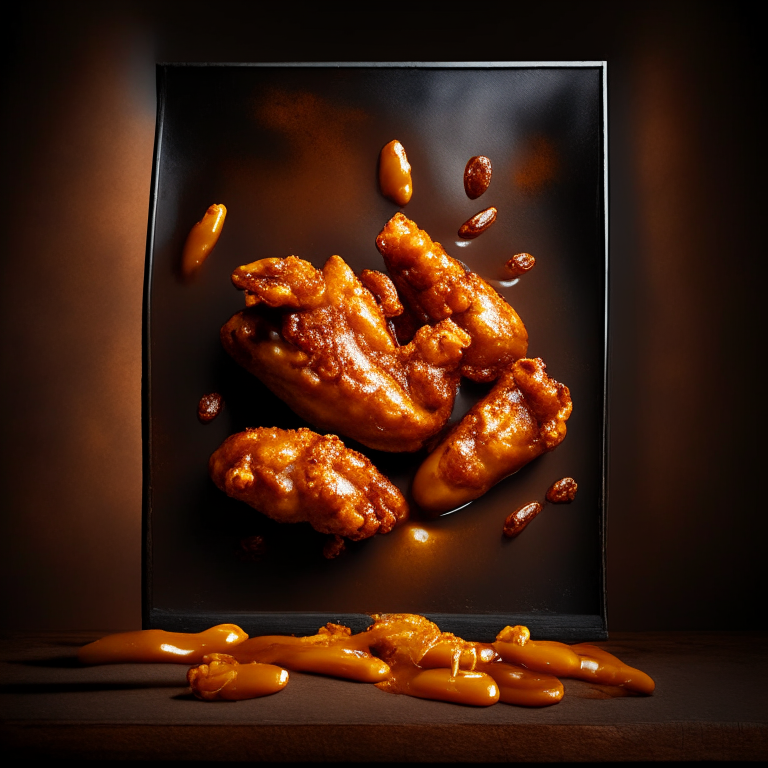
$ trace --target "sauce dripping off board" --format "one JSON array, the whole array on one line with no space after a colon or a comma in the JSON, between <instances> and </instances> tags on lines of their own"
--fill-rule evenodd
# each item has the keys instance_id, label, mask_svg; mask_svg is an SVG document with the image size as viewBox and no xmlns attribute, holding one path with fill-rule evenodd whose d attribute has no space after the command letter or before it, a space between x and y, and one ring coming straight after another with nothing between
<instances>
[{"instance_id":1,"label":"sauce dripping off board","mask_svg":"<svg viewBox=\"0 0 768 768\"><path fill-rule=\"evenodd\" d=\"M348 627L329 623L312 636L300 637L278 635L249 638L237 625L223 624L197 634L148 630L110 635L81 648L77 657L84 665L135 662L164 662L196 664L187 675L194 694L203 700L236 700L261 696L282 690L288 682L288 670L307 672L374 684L383 691L474 706L490 706L499 701L520 706L539 707L554 704L562 699L565 691L558 677L572 678L604 685L619 686L634 693L650 695L656 686L648 675L623 663L616 657L594 645L584 643L570 646L561 642L531 640L529 630L524 626L505 627L492 643L471 642L440 630L432 621L414 614L374 614L371 627L354 635Z\"/></svg>"}]
</instances>

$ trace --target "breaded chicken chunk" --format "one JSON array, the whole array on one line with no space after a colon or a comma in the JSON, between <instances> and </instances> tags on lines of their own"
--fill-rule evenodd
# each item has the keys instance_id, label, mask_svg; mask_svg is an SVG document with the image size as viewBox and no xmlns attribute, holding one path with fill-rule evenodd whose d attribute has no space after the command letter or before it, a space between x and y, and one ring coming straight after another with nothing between
<instances>
[{"instance_id":1,"label":"breaded chicken chunk","mask_svg":"<svg viewBox=\"0 0 768 768\"><path fill-rule=\"evenodd\" d=\"M321 436L308 429L286 430L275 428L256 428L232 435L214 452L209 461L209 473L215 484L228 495L245 502L274 520L288 523L309 522L316 531L357 540L365 539L377 533L386 533L408 516L408 507L400 491L375 468L368 458L348 448L334 435Z\"/></svg>"},{"instance_id":2,"label":"breaded chicken chunk","mask_svg":"<svg viewBox=\"0 0 768 768\"><path fill-rule=\"evenodd\" d=\"M547 376L545 363L539 358L518 360L501 376L488 395L477 403L428 457L416 473L412 489L414 500L423 510L437 514L456 509L481 496L502 479L516 472L529 462L560 444L566 435L566 422L571 413L572 405L569 388Z\"/></svg>"},{"instance_id":3,"label":"breaded chicken chunk","mask_svg":"<svg viewBox=\"0 0 768 768\"><path fill-rule=\"evenodd\" d=\"M371 282L376 284L379 301L339 256L332 256L320 271L307 261L291 256L283 259L265 259L237 268L232 277L234 285L246 292L247 309L234 315L221 330L222 345L238 363L256 376L299 415L319 430L340 433L374 449L392 452L414 452L441 429L451 414L460 376L459 367L464 349L470 345L470 336L450 320L420 329L410 343L399 347L388 327L387 315L401 310L389 278L378 272Z\"/></svg>"},{"instance_id":4,"label":"breaded chicken chunk","mask_svg":"<svg viewBox=\"0 0 768 768\"><path fill-rule=\"evenodd\" d=\"M495 380L506 367L526 354L528 342L527 331L519 316L497 291L478 275L468 271L455 259L449 256L439 243L432 241L429 235L401 213L396 213L378 235L376 243L394 283L408 307L421 323L433 324L450 318L470 335L472 342L462 361L461 374L473 380L486 383Z\"/></svg>"}]
</instances>

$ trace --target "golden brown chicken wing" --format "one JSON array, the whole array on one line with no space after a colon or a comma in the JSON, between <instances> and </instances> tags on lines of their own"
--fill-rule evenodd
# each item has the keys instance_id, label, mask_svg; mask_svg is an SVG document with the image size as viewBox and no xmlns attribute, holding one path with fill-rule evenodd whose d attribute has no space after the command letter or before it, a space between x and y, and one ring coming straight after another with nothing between
<instances>
[{"instance_id":1,"label":"golden brown chicken wing","mask_svg":"<svg viewBox=\"0 0 768 768\"><path fill-rule=\"evenodd\" d=\"M360 540L378 533L386 533L408 516L407 504L398 489L381 474L366 457L348 448L334 435L321 436L308 429L286 430L275 428L258 428L231 435L214 453L209 460L209 472L215 484L230 496L241 500L275 520L288 523L307 522L319 532Z\"/></svg>"},{"instance_id":2,"label":"golden brown chicken wing","mask_svg":"<svg viewBox=\"0 0 768 768\"><path fill-rule=\"evenodd\" d=\"M383 273L375 277L381 305L339 256L331 256L321 272L304 260L291 256L284 259L264 259L238 268L232 276L234 285L246 291L247 309L234 315L221 330L222 343L233 358L262 381L304 419L322 431L339 432L371 448L392 452L415 451L442 428L452 410L460 375L458 368L464 349L470 345L470 336L450 320L420 329L410 343L399 347L388 328L387 315L400 309L393 286L388 291L382 281L390 282Z\"/></svg>"},{"instance_id":3,"label":"golden brown chicken wing","mask_svg":"<svg viewBox=\"0 0 768 768\"><path fill-rule=\"evenodd\" d=\"M505 477L516 472L533 459L559 445L566 435L566 422L571 413L572 405L569 388L546 375L546 364L539 358L518 360L501 376L488 395L476 404L422 464L415 477L412 490L415 501L425 510L437 514L453 510L479 497Z\"/></svg>"},{"instance_id":4,"label":"golden brown chicken wing","mask_svg":"<svg viewBox=\"0 0 768 768\"><path fill-rule=\"evenodd\" d=\"M459 262L448 255L439 243L433 242L428 234L401 213L396 213L377 236L376 243L395 284L411 310L422 323L434 323L450 317L471 336L472 343L462 359L461 374L476 381L493 381L514 360L524 357L527 351L528 338L526 329L516 312L488 283L475 273L466 271Z\"/></svg>"}]
</instances>

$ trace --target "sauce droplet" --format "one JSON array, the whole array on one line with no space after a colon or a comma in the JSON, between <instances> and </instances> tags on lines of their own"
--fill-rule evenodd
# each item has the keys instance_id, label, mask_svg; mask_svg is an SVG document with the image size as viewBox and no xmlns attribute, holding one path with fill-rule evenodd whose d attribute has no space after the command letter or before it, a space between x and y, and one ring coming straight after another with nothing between
<instances>
[{"instance_id":1,"label":"sauce droplet","mask_svg":"<svg viewBox=\"0 0 768 768\"><path fill-rule=\"evenodd\" d=\"M215 247L221 233L227 213L226 207L222 204L214 204L209 207L201 220L194 225L187 236L182 255L182 273L185 279L190 279L196 272Z\"/></svg>"},{"instance_id":2,"label":"sauce droplet","mask_svg":"<svg viewBox=\"0 0 768 768\"><path fill-rule=\"evenodd\" d=\"M406 205L412 197L412 188L411 167L409 163L403 146L398 140L392 140L381 151L379 161L379 183L382 194L400 206Z\"/></svg>"}]
</instances>

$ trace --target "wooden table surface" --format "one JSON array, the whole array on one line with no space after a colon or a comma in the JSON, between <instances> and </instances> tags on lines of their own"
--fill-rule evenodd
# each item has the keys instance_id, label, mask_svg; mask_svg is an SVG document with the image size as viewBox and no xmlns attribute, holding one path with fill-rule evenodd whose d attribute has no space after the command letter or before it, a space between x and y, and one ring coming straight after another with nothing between
<instances>
[{"instance_id":1,"label":"wooden table surface","mask_svg":"<svg viewBox=\"0 0 768 768\"><path fill-rule=\"evenodd\" d=\"M19 757L45 756L66 759L261 761L362 761L529 762L717 760L768 760L768 633L615 633L599 645L654 677L658 688L652 697L621 695L622 691L566 679L564 701L546 709L530 709L500 704L487 708L473 708L385 693L372 686L292 672L287 688L271 697L241 702L200 702L186 688L186 665L146 664L81 667L75 659L77 647L108 633L6 633L0 640L0 731L3 753Z\"/></svg>"}]
</instances>

